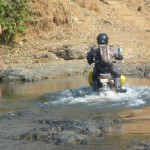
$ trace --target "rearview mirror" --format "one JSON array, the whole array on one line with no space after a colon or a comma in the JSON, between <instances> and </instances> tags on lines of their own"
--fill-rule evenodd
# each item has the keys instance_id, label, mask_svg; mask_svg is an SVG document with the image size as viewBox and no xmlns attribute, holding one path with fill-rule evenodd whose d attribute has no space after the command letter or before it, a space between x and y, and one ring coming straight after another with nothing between
<instances>
[{"instance_id":1,"label":"rearview mirror","mask_svg":"<svg viewBox=\"0 0 150 150\"><path fill-rule=\"evenodd\" d=\"M118 48L118 52L121 52L119 53L123 52L123 48Z\"/></svg>"}]
</instances>

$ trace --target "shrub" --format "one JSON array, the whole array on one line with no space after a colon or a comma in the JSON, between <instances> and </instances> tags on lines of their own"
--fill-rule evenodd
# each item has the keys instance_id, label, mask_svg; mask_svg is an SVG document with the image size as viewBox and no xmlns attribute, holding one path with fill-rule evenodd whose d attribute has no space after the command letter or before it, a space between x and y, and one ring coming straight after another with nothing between
<instances>
[{"instance_id":1,"label":"shrub","mask_svg":"<svg viewBox=\"0 0 150 150\"><path fill-rule=\"evenodd\" d=\"M24 34L26 32L27 28L27 23L31 20L30 13L30 7L28 5L29 0L0 0L0 23L2 27L3 31L3 33L4 34L0 35L0 42L8 43L9 42L13 41L15 36L19 34Z\"/></svg>"}]
</instances>

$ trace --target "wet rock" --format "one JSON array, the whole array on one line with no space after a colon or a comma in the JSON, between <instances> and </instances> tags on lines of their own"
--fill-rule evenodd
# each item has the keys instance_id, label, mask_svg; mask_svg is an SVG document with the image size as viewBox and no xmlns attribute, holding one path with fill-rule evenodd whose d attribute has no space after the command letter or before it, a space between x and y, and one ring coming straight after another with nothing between
<instances>
[{"instance_id":1,"label":"wet rock","mask_svg":"<svg viewBox=\"0 0 150 150\"><path fill-rule=\"evenodd\" d=\"M0 81L13 81L18 80L26 82L29 82L38 81L39 79L38 75L36 76L30 72L30 70L23 68L9 68L1 72L0 73Z\"/></svg>"},{"instance_id":2,"label":"wet rock","mask_svg":"<svg viewBox=\"0 0 150 150\"><path fill-rule=\"evenodd\" d=\"M150 150L150 142L146 141L142 141L134 140L133 141L132 140L128 146L130 148L133 150Z\"/></svg>"},{"instance_id":3,"label":"wet rock","mask_svg":"<svg viewBox=\"0 0 150 150\"><path fill-rule=\"evenodd\" d=\"M141 77L148 77L149 78L150 69L149 64L142 65L134 64L127 65L125 64L116 64L117 69L118 67L119 72L125 75L133 75Z\"/></svg>"},{"instance_id":4,"label":"wet rock","mask_svg":"<svg viewBox=\"0 0 150 150\"><path fill-rule=\"evenodd\" d=\"M37 122L42 125L46 125L46 127L36 128L35 128L32 130L21 135L17 138L15 139L23 140L38 141L42 141L47 143L56 144L79 144L89 144L90 141L94 138L98 139L95 141L99 141L103 139L102 136L103 133L107 134L109 130L114 124L112 121L108 121L104 120L105 121L85 120L76 121L72 120L51 120L45 119L47 120L41 120Z\"/></svg>"},{"instance_id":5,"label":"wet rock","mask_svg":"<svg viewBox=\"0 0 150 150\"><path fill-rule=\"evenodd\" d=\"M88 70L94 69L93 68L93 66L88 65L86 59L83 59L79 60L71 60L65 61L63 60L57 63L57 65L55 62L41 64L25 65L17 66L19 67L8 68L4 70L0 71L0 81L16 81L31 82L38 81L43 79L56 78L62 76L66 77L67 76L83 75L84 74L88 72ZM116 66L121 74L128 75L134 75L142 77L149 77L149 71L150 69L149 64L142 65L138 66L136 63L136 65L116 64ZM65 46L67 47L63 49L65 49L70 46Z\"/></svg>"},{"instance_id":6,"label":"wet rock","mask_svg":"<svg viewBox=\"0 0 150 150\"><path fill-rule=\"evenodd\" d=\"M111 127L113 127L114 122L113 121L105 120L103 122L102 120L99 128L100 129L102 133L107 133L111 132Z\"/></svg>"},{"instance_id":7,"label":"wet rock","mask_svg":"<svg viewBox=\"0 0 150 150\"><path fill-rule=\"evenodd\" d=\"M65 76L83 75L86 61L84 59L82 60L77 60L79 61L74 60L70 61L61 61L56 64L55 62L41 64L23 65L22 63L22 65L10 68L0 71L0 81L6 82L9 81L18 81L29 82L33 82L46 79L52 78L56 78L62 76L67 77Z\"/></svg>"},{"instance_id":8,"label":"wet rock","mask_svg":"<svg viewBox=\"0 0 150 150\"><path fill-rule=\"evenodd\" d=\"M0 120L12 120L17 119L20 115L21 117L22 113L18 111L19 112L13 112L5 113L0 116Z\"/></svg>"},{"instance_id":9,"label":"wet rock","mask_svg":"<svg viewBox=\"0 0 150 150\"><path fill-rule=\"evenodd\" d=\"M65 139L65 142L71 144L87 144L88 142L88 136L86 135L78 134L74 131L63 131L60 135L61 139Z\"/></svg>"},{"instance_id":10,"label":"wet rock","mask_svg":"<svg viewBox=\"0 0 150 150\"><path fill-rule=\"evenodd\" d=\"M116 123L123 123L124 120L121 118L115 118L113 121Z\"/></svg>"},{"instance_id":11,"label":"wet rock","mask_svg":"<svg viewBox=\"0 0 150 150\"><path fill-rule=\"evenodd\" d=\"M145 69L144 73L144 77L149 78L150 78L150 70L149 69Z\"/></svg>"},{"instance_id":12,"label":"wet rock","mask_svg":"<svg viewBox=\"0 0 150 150\"><path fill-rule=\"evenodd\" d=\"M102 131L94 125L91 125L87 127L88 134L90 135L99 136L100 135Z\"/></svg>"},{"instance_id":13,"label":"wet rock","mask_svg":"<svg viewBox=\"0 0 150 150\"><path fill-rule=\"evenodd\" d=\"M40 120L39 123L42 124L48 124L51 129L59 130L63 130L67 128L68 129L74 126L72 126L75 122L72 120Z\"/></svg>"}]
</instances>

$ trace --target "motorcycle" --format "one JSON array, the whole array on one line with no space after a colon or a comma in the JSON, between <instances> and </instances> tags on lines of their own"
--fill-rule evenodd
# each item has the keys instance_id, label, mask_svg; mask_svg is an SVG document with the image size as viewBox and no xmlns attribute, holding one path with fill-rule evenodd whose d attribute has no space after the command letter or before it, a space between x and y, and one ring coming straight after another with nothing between
<instances>
[{"instance_id":1,"label":"motorcycle","mask_svg":"<svg viewBox=\"0 0 150 150\"><path fill-rule=\"evenodd\" d=\"M103 92L108 91L113 91L117 92L117 89L115 87L115 81L111 74L109 73L102 73L104 74L99 74L97 82L97 91ZM93 84L92 77L92 72L93 74L92 70L90 73L89 71L89 76L88 78L90 86L94 85ZM124 75L121 75L121 85L122 87L125 83L126 79Z\"/></svg>"}]
</instances>

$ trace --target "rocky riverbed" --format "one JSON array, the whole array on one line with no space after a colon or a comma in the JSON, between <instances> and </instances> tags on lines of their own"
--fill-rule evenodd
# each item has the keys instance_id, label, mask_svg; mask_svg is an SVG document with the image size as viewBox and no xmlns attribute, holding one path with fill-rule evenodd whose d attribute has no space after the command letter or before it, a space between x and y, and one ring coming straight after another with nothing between
<instances>
[{"instance_id":1,"label":"rocky riverbed","mask_svg":"<svg viewBox=\"0 0 150 150\"><path fill-rule=\"evenodd\" d=\"M92 145L99 144L103 141L105 141L105 136L110 135L113 133L117 132L121 132L123 124L127 122L125 120L116 118L112 120L108 119L96 120L82 120L60 119L48 119L36 120L32 121L33 127L32 129L21 134L7 137L9 139L16 141L26 141L35 143L36 142L42 142L46 144L53 145L61 145L69 147L71 147L71 145ZM150 141L140 141L136 139L134 139L129 142L126 146L126 150L149 150L150 148ZM0 122L2 123L7 121L7 122L11 123L11 121L17 120L25 115L23 112L17 111L15 112L3 113L0 117ZM38 128L37 126L38 123Z\"/></svg>"},{"instance_id":2,"label":"rocky riverbed","mask_svg":"<svg viewBox=\"0 0 150 150\"><path fill-rule=\"evenodd\" d=\"M74 76L86 74L87 72L93 68L93 66L88 65L86 60L84 59L80 59L82 60L70 60L66 61L62 60L61 61L48 63L38 64L14 65L13 67L9 67L0 71L0 81L13 81L17 80L25 82L30 82L37 81L45 79L53 78L57 78L59 76ZM141 77L150 77L150 64L144 64L140 65L136 64L132 64L128 65L124 63L120 64L116 64L118 67L120 71L120 73L122 73L126 75L135 75Z\"/></svg>"},{"instance_id":3,"label":"rocky riverbed","mask_svg":"<svg viewBox=\"0 0 150 150\"><path fill-rule=\"evenodd\" d=\"M1 100L0 127L0 142L3 143L0 147L2 149L13 149L22 148L29 149L29 147L33 150L37 148L45 147L46 150L50 148L55 149L75 149L76 146L78 149L83 150L85 147L94 149L98 149L99 146L104 146L104 150L112 147L112 150L122 147L122 143L124 150L149 150L150 141L148 140L149 134L149 128L142 130L136 126L136 133L131 127L131 129L134 134L129 134L124 133L126 124L127 125L131 126L135 124L139 125L141 123L141 127L147 126L149 125L148 113L144 114L141 114L142 109L137 110L141 106L149 106L149 87L129 87L127 96L120 96L117 101L116 96L111 95L111 97L93 95L90 91L90 87L86 87L74 89L70 89L68 86L68 82L63 82L67 84L67 89L62 91L50 92L50 89L37 97L38 94L30 99L26 97L24 98L17 93L20 92L26 92L27 88L31 92L38 92L38 88L34 87L36 83L26 83L16 88L11 84L11 89L9 86L8 92L6 86L3 90L4 94L0 99ZM119 111L127 108L127 111L121 112ZM24 91L23 85L26 85L26 89ZM133 109L135 111L130 112L129 109ZM137 118L133 112L137 112ZM48 85L52 86L51 80ZM32 84L32 89L30 88L29 84ZM1 84L5 86L5 82ZM145 136L146 130L148 134ZM39 85L43 88L45 86ZM137 107L136 107L138 103L140 105ZM134 109L133 105L135 105L135 110ZM73 82L76 82L75 78ZM8 142L10 146L8 148ZM60 84L56 82L55 84ZM62 76L61 80L63 80ZM53 78L54 82L55 78Z\"/></svg>"},{"instance_id":4,"label":"rocky riverbed","mask_svg":"<svg viewBox=\"0 0 150 150\"><path fill-rule=\"evenodd\" d=\"M31 123L35 123L35 127L33 124L33 129L31 129L31 130L16 136L7 137L7 138L15 140L26 140L32 142L36 142L41 141L48 144L61 145L71 144L76 145L86 145L96 141L99 142L99 141L104 139L103 134L107 134L111 132L116 125L115 124L116 121L106 120L101 121L91 120L81 120L61 119L55 119L57 120L51 119L45 119L41 120L35 120ZM16 120L16 121L20 118L24 116L23 112L17 111L18 112L13 112L5 113L0 116L0 122L9 121L11 124L11 121ZM37 127L37 123L38 125L40 127Z\"/></svg>"},{"instance_id":5,"label":"rocky riverbed","mask_svg":"<svg viewBox=\"0 0 150 150\"><path fill-rule=\"evenodd\" d=\"M21 135L20 135L18 139L22 140L41 141L58 145L63 144L80 144L78 145L84 144L88 144L92 143L92 140L97 142L103 139L103 134L110 133L114 126L114 121L106 120L101 121L91 120L76 120L78 121L73 120L69 120L65 119L67 120L41 120L37 122L42 125L47 125L47 127L35 128L33 130L29 131L28 132Z\"/></svg>"}]
</instances>

